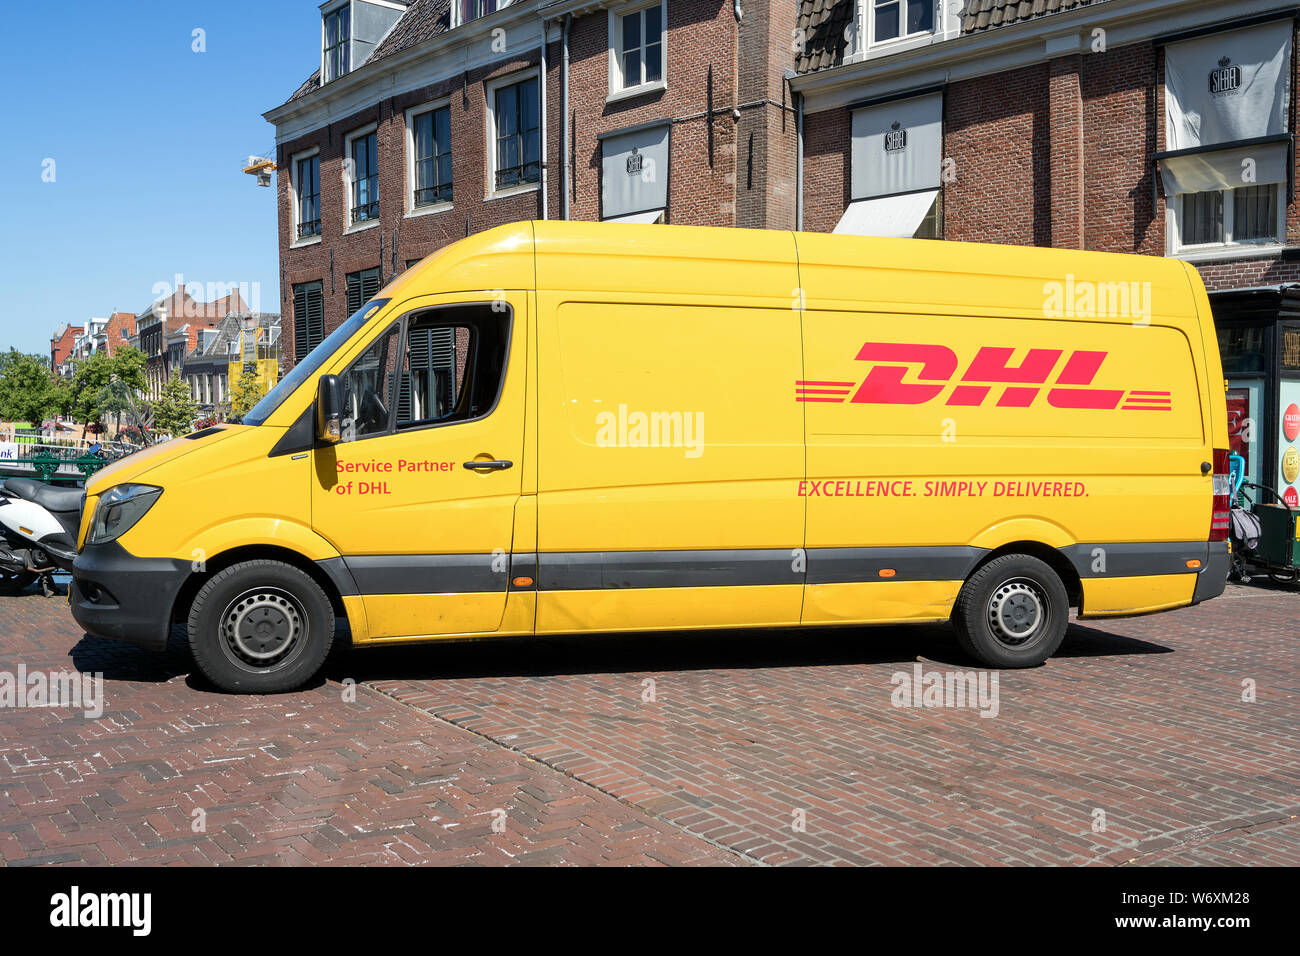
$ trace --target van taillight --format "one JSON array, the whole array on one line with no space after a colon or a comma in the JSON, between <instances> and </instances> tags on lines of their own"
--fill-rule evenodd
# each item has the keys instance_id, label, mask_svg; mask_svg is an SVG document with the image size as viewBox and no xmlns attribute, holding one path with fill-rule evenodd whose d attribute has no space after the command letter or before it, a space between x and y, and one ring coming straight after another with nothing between
<instances>
[{"instance_id":1,"label":"van taillight","mask_svg":"<svg viewBox=\"0 0 1300 956\"><path fill-rule=\"evenodd\" d=\"M1211 521L1208 541L1212 542L1225 541L1229 538L1231 498L1231 481L1229 471L1229 451L1225 449L1215 449L1213 453L1213 496Z\"/></svg>"}]
</instances>

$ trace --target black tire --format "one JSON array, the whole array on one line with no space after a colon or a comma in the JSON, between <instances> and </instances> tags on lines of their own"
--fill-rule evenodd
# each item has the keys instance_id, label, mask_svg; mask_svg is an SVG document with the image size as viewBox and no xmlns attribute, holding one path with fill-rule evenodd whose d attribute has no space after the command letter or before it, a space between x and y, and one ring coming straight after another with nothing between
<instances>
[{"instance_id":1,"label":"black tire","mask_svg":"<svg viewBox=\"0 0 1300 956\"><path fill-rule=\"evenodd\" d=\"M333 644L335 623L331 602L315 580L293 565L271 560L255 560L236 564L216 574L200 588L191 605L187 623L189 643L198 668L207 679L223 690L241 693L273 693L297 689L318 673Z\"/></svg>"},{"instance_id":2,"label":"black tire","mask_svg":"<svg viewBox=\"0 0 1300 956\"><path fill-rule=\"evenodd\" d=\"M952 617L959 643L963 650L989 667L1018 668L1036 666L1051 656L1062 642L1068 622L1069 598L1057 573L1043 561L1028 555L1010 554L995 559L978 569L965 583L959 594Z\"/></svg>"},{"instance_id":3,"label":"black tire","mask_svg":"<svg viewBox=\"0 0 1300 956\"><path fill-rule=\"evenodd\" d=\"M23 590L36 581L38 576L35 572L22 571L16 572L0 571L0 590L10 594Z\"/></svg>"}]
</instances>

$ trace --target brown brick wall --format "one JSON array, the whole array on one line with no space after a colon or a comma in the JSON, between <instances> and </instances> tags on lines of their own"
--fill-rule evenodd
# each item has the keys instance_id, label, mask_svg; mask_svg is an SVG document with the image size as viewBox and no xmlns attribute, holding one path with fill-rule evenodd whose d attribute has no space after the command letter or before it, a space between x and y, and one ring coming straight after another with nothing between
<instances>
[{"instance_id":1,"label":"brown brick wall","mask_svg":"<svg viewBox=\"0 0 1300 956\"><path fill-rule=\"evenodd\" d=\"M1161 255L1165 254L1164 201L1155 197L1156 171L1151 156L1163 147L1163 95L1156 83L1158 65L1154 46L1139 44L1099 53L1085 53L1079 58L1084 111L1084 219L1086 248L1104 251Z\"/></svg>"},{"instance_id":2,"label":"brown brick wall","mask_svg":"<svg viewBox=\"0 0 1300 956\"><path fill-rule=\"evenodd\" d=\"M953 162L954 181L944 186L945 237L950 240L1050 245L1051 221L1049 74L1045 63L1000 74L951 84L945 97L944 155Z\"/></svg>"}]
</instances>

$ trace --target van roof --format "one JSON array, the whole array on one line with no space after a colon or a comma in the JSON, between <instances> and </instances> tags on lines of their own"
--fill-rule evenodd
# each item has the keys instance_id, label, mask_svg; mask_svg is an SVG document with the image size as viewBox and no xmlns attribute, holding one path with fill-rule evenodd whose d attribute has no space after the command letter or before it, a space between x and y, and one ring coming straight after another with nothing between
<instances>
[{"instance_id":1,"label":"van roof","mask_svg":"<svg viewBox=\"0 0 1300 956\"><path fill-rule=\"evenodd\" d=\"M574 292L718 297L726 294L788 306L799 297L807 309L858 307L864 299L893 310L938 313L1043 316L1045 299L1058 292L1068 300L1067 318L1073 316L1074 295L1118 285L1148 294L1153 316L1170 316L1181 326L1195 312L1186 263L1161 257L1024 246L717 227L630 224L546 220L516 222L475 234L434 253L395 281L392 291L409 276L438 277L438 287L447 290L523 288L558 289Z\"/></svg>"}]
</instances>

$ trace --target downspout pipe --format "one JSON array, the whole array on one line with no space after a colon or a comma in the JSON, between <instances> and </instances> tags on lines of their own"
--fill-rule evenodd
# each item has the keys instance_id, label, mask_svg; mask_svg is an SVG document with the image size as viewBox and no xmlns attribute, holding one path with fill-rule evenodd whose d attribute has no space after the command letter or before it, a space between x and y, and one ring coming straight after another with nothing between
<instances>
[{"instance_id":1,"label":"downspout pipe","mask_svg":"<svg viewBox=\"0 0 1300 956\"><path fill-rule=\"evenodd\" d=\"M562 152L560 165L562 217L566 221L571 218L570 203L570 164L569 159L571 151L570 136L570 112L569 97L570 93L569 76L570 58L569 37L573 14L567 14L563 22L562 35L562 107L563 111L561 136Z\"/></svg>"},{"instance_id":2,"label":"downspout pipe","mask_svg":"<svg viewBox=\"0 0 1300 956\"><path fill-rule=\"evenodd\" d=\"M541 21L540 70L539 92L540 96L540 152L539 181L541 197L540 219L544 220L548 219L547 134L547 90L546 86L547 72L547 20L543 17Z\"/></svg>"},{"instance_id":3,"label":"downspout pipe","mask_svg":"<svg viewBox=\"0 0 1300 956\"><path fill-rule=\"evenodd\" d=\"M785 73L785 79L789 83L796 110L796 165L795 230L801 232L803 228L804 126L803 94L793 89L793 80L799 75L796 71L787 69Z\"/></svg>"}]
</instances>

